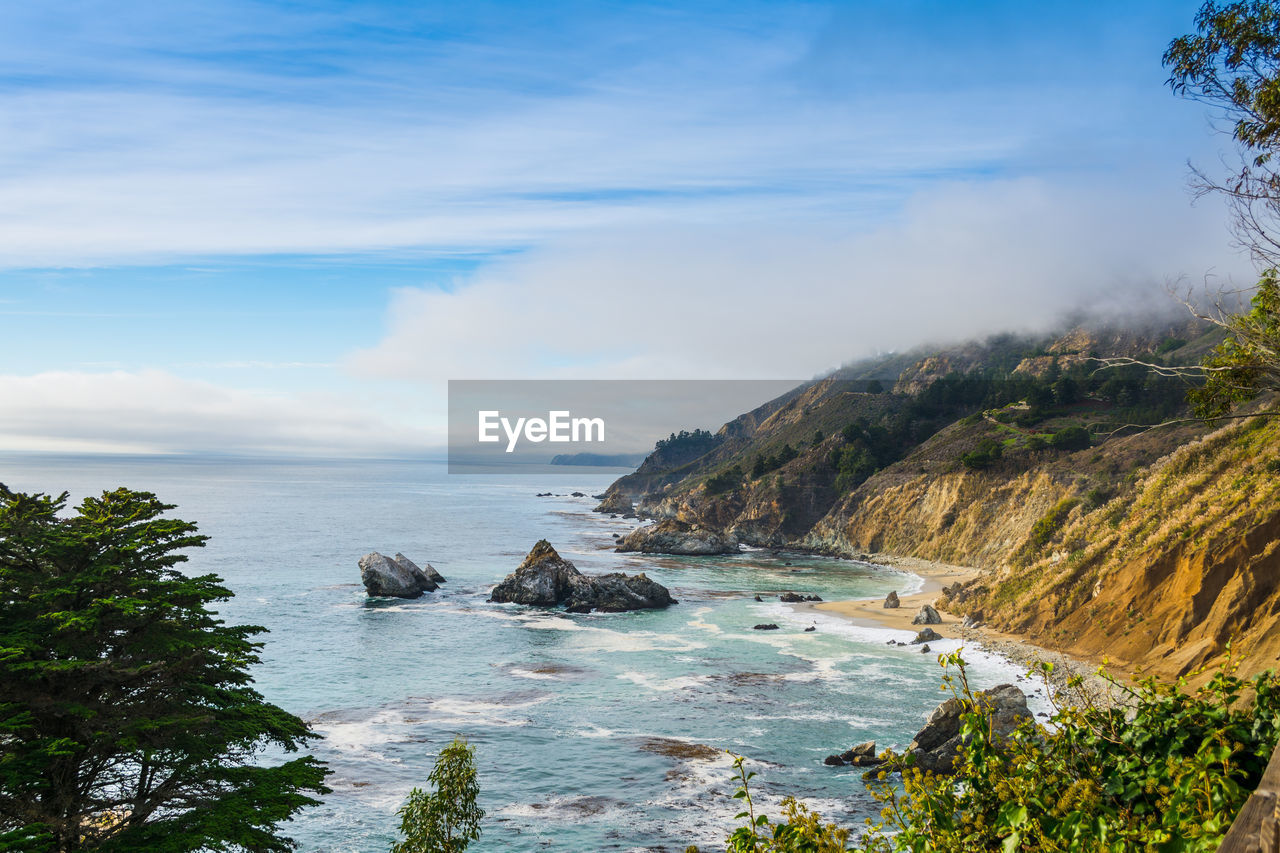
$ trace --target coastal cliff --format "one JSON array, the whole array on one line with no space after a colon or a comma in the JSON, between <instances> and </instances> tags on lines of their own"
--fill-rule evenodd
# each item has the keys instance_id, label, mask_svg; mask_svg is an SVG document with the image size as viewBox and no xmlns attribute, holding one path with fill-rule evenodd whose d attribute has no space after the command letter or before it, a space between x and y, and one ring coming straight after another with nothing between
<instances>
[{"instance_id":1,"label":"coastal cliff","mask_svg":"<svg viewBox=\"0 0 1280 853\"><path fill-rule=\"evenodd\" d=\"M624 503L648 518L673 519L760 546L796 548L844 556L882 552L981 568L984 576L941 600L939 605L1006 631L1032 636L1040 645L1164 674L1182 674L1224 655L1228 641L1247 672L1272 666L1277 661L1280 594L1268 580L1279 569L1280 519L1272 508L1280 472L1280 426L1262 417L1217 428L1185 418L1184 388L1155 381L1140 368L1101 372L1099 358L1119 354L1167 364L1197 359L1215 338L1190 325L1132 333L1075 329L1050 339L1002 338L920 356L878 389L839 373L798 389L723 426L704 453L668 466L655 454L635 473L610 487L604 507ZM1124 425L1168 421L1181 423L1147 431Z\"/></svg>"}]
</instances>

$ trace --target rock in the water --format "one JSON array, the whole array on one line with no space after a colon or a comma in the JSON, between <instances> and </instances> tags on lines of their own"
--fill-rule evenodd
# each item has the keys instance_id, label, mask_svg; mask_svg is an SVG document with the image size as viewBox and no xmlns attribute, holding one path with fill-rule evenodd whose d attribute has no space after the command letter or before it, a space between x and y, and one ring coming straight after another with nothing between
<instances>
[{"instance_id":1,"label":"rock in the water","mask_svg":"<svg viewBox=\"0 0 1280 853\"><path fill-rule=\"evenodd\" d=\"M953 772L956 755L963 741L960 731L961 721L964 706L960 698L952 697L941 704L935 709L908 748L908 754L915 755L915 765L923 771L944 774ZM992 730L997 739L1006 737L1026 719L1031 719L1024 692L1011 684L1002 684L977 694L976 699L990 713Z\"/></svg>"},{"instance_id":2,"label":"rock in the water","mask_svg":"<svg viewBox=\"0 0 1280 853\"><path fill-rule=\"evenodd\" d=\"M571 492L570 496L577 498L586 497L585 493L579 491Z\"/></svg>"},{"instance_id":3,"label":"rock in the water","mask_svg":"<svg viewBox=\"0 0 1280 853\"><path fill-rule=\"evenodd\" d=\"M761 596L757 594L757 595L754 596L754 600L757 602L762 602L763 600Z\"/></svg>"},{"instance_id":4,"label":"rock in the water","mask_svg":"<svg viewBox=\"0 0 1280 853\"><path fill-rule=\"evenodd\" d=\"M643 573L629 576L623 573L611 573L603 575L582 576L574 584L573 591L565 603L566 611L584 613L593 610L604 612L619 612L642 609L655 609L664 608L676 602L665 587L650 579Z\"/></svg>"},{"instance_id":5,"label":"rock in the water","mask_svg":"<svg viewBox=\"0 0 1280 853\"><path fill-rule=\"evenodd\" d=\"M803 630L806 632L813 632L817 631L815 626L810 626L806 628Z\"/></svg>"},{"instance_id":6,"label":"rock in the water","mask_svg":"<svg viewBox=\"0 0 1280 853\"><path fill-rule=\"evenodd\" d=\"M838 756L843 762L855 766L875 766L880 764L884 761L876 756L875 741L869 741L854 746Z\"/></svg>"},{"instance_id":7,"label":"rock in the water","mask_svg":"<svg viewBox=\"0 0 1280 853\"><path fill-rule=\"evenodd\" d=\"M927 627L917 633L915 639L913 639L912 644L919 644L943 639L944 638L931 628Z\"/></svg>"},{"instance_id":8,"label":"rock in the water","mask_svg":"<svg viewBox=\"0 0 1280 853\"><path fill-rule=\"evenodd\" d=\"M824 765L829 766L844 766L845 762L838 755L829 755L824 760Z\"/></svg>"},{"instance_id":9,"label":"rock in the water","mask_svg":"<svg viewBox=\"0 0 1280 853\"><path fill-rule=\"evenodd\" d=\"M761 623L753 626L753 630L779 630L779 625L772 623Z\"/></svg>"},{"instance_id":10,"label":"rock in the water","mask_svg":"<svg viewBox=\"0 0 1280 853\"><path fill-rule=\"evenodd\" d=\"M788 592L779 596L779 600L784 603L800 603L805 601L804 597L798 594L792 592Z\"/></svg>"},{"instance_id":11,"label":"rock in the water","mask_svg":"<svg viewBox=\"0 0 1280 853\"><path fill-rule=\"evenodd\" d=\"M917 624L930 625L943 623L941 617L935 608L928 604L924 604L920 609L912 620L912 624Z\"/></svg>"},{"instance_id":12,"label":"rock in the water","mask_svg":"<svg viewBox=\"0 0 1280 853\"><path fill-rule=\"evenodd\" d=\"M401 553L397 552L392 559L410 572L420 572L425 575L433 582L438 585L446 582L446 579L429 563L420 568Z\"/></svg>"},{"instance_id":13,"label":"rock in the water","mask_svg":"<svg viewBox=\"0 0 1280 853\"><path fill-rule=\"evenodd\" d=\"M593 496L597 499L603 501L593 510L596 512L609 513L618 515L633 512L633 503L629 496L620 492L614 492Z\"/></svg>"},{"instance_id":14,"label":"rock in the water","mask_svg":"<svg viewBox=\"0 0 1280 853\"><path fill-rule=\"evenodd\" d=\"M804 597L805 602L822 602L823 600L821 597L815 594L811 594Z\"/></svg>"},{"instance_id":15,"label":"rock in the water","mask_svg":"<svg viewBox=\"0 0 1280 853\"><path fill-rule=\"evenodd\" d=\"M923 653L929 653L931 650L930 646L926 643L921 647L920 652Z\"/></svg>"},{"instance_id":16,"label":"rock in the water","mask_svg":"<svg viewBox=\"0 0 1280 853\"><path fill-rule=\"evenodd\" d=\"M387 557L377 552L370 552L359 559L361 579L369 596L415 598L421 596L423 592L435 590L438 584L429 576L411 562L398 554L396 559Z\"/></svg>"},{"instance_id":17,"label":"rock in the water","mask_svg":"<svg viewBox=\"0 0 1280 853\"><path fill-rule=\"evenodd\" d=\"M666 519L657 523L640 527L623 538L617 550L621 552L632 552L689 555L709 555L735 553L740 549L736 538L730 535L724 535L674 519Z\"/></svg>"},{"instance_id":18,"label":"rock in the water","mask_svg":"<svg viewBox=\"0 0 1280 853\"><path fill-rule=\"evenodd\" d=\"M568 611L582 613L597 610L605 612L661 608L677 603L666 588L641 574L631 576L621 573L592 576L582 575L571 562L562 558L546 540L540 540L517 569L494 588L489 600L547 607L565 604Z\"/></svg>"},{"instance_id":19,"label":"rock in the water","mask_svg":"<svg viewBox=\"0 0 1280 853\"><path fill-rule=\"evenodd\" d=\"M546 539L538 541L519 567L496 586L491 593L489 601L541 606L555 606L566 600L572 593L576 581L583 577L572 563L561 557Z\"/></svg>"},{"instance_id":20,"label":"rock in the water","mask_svg":"<svg viewBox=\"0 0 1280 853\"><path fill-rule=\"evenodd\" d=\"M882 607L888 609L895 609L900 607L900 600L896 591L892 591L887 595Z\"/></svg>"}]
</instances>

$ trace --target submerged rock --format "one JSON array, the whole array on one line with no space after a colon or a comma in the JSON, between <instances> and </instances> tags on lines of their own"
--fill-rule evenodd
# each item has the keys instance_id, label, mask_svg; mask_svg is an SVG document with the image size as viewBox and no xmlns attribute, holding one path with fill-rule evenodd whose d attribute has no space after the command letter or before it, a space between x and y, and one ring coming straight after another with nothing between
<instances>
[{"instance_id":1,"label":"submerged rock","mask_svg":"<svg viewBox=\"0 0 1280 853\"><path fill-rule=\"evenodd\" d=\"M895 609L900 607L900 600L896 591L891 591L886 597L882 607L888 609Z\"/></svg>"},{"instance_id":2,"label":"submerged rock","mask_svg":"<svg viewBox=\"0 0 1280 853\"><path fill-rule=\"evenodd\" d=\"M779 630L779 625L772 623L761 623L753 626L753 630L760 630L764 631L769 630Z\"/></svg>"},{"instance_id":3,"label":"submerged rock","mask_svg":"<svg viewBox=\"0 0 1280 853\"><path fill-rule=\"evenodd\" d=\"M926 625L941 624L943 620L936 609L929 604L925 604L920 609L912 620L912 624L922 624Z\"/></svg>"},{"instance_id":4,"label":"submerged rock","mask_svg":"<svg viewBox=\"0 0 1280 853\"><path fill-rule=\"evenodd\" d=\"M399 553L392 559L375 551L361 557L358 564L361 572L361 579L369 596L382 597L415 598L438 588L438 582Z\"/></svg>"},{"instance_id":5,"label":"submerged rock","mask_svg":"<svg viewBox=\"0 0 1280 853\"><path fill-rule=\"evenodd\" d=\"M539 540L518 568L495 587L491 593L489 601L549 607L565 604L568 611L583 613L595 610L606 612L662 608L676 603L667 589L643 574L631 575L616 573L594 576L582 575L571 562L562 558L547 540Z\"/></svg>"},{"instance_id":6,"label":"submerged rock","mask_svg":"<svg viewBox=\"0 0 1280 853\"><path fill-rule=\"evenodd\" d=\"M738 540L730 535L724 535L674 519L666 519L657 523L640 527L623 538L617 550L621 552L633 552L684 555L709 555L735 553L739 550Z\"/></svg>"}]
</instances>

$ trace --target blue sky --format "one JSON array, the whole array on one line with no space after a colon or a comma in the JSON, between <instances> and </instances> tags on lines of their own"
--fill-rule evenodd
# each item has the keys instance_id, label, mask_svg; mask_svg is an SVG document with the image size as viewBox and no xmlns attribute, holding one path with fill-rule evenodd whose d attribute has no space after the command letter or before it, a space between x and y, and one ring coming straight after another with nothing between
<instances>
[{"instance_id":1,"label":"blue sky","mask_svg":"<svg viewBox=\"0 0 1280 853\"><path fill-rule=\"evenodd\" d=\"M0 369L0 448L335 453L410 453L440 440L445 379L538 377L627 378L805 377L872 351L1011 328L1042 328L1081 304L1107 313L1161 299L1166 282L1249 276L1249 265L1232 249L1219 202L1189 203L1185 161L1214 165L1225 140L1211 133L1203 109L1168 94L1159 58L1170 39L1190 29L1196 2L502 3L49 2L0 8L0 326L7 345Z\"/></svg>"}]
</instances>

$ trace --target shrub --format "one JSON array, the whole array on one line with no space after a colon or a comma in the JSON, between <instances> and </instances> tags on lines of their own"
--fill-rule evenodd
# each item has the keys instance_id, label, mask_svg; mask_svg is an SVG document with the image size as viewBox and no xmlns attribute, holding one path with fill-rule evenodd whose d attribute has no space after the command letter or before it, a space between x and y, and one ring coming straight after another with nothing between
<instances>
[{"instance_id":1,"label":"shrub","mask_svg":"<svg viewBox=\"0 0 1280 853\"><path fill-rule=\"evenodd\" d=\"M1001 458L1003 451L1002 445L991 438L983 438L975 450L961 455L960 462L967 468L978 470L987 468L995 461Z\"/></svg>"},{"instance_id":2,"label":"shrub","mask_svg":"<svg viewBox=\"0 0 1280 853\"><path fill-rule=\"evenodd\" d=\"M1109 501L1113 495L1112 489L1106 487L1095 487L1086 493L1084 500L1084 505L1087 510L1093 510L1103 505Z\"/></svg>"},{"instance_id":3,"label":"shrub","mask_svg":"<svg viewBox=\"0 0 1280 853\"><path fill-rule=\"evenodd\" d=\"M1070 511L1081 502L1078 498L1065 498L1056 504L1040 519L1033 526L1023 550L1023 555L1028 555L1044 547L1065 522Z\"/></svg>"},{"instance_id":4,"label":"shrub","mask_svg":"<svg viewBox=\"0 0 1280 853\"><path fill-rule=\"evenodd\" d=\"M1049 441L1050 445L1056 449L1070 451L1082 450L1091 446L1092 437L1088 430L1079 426L1072 426L1055 433Z\"/></svg>"},{"instance_id":5,"label":"shrub","mask_svg":"<svg viewBox=\"0 0 1280 853\"><path fill-rule=\"evenodd\" d=\"M953 777L921 773L909 758L894 757L873 777L872 792L884 805L881 823L851 842L852 833L822 821L792 800L779 824L755 813L746 784L753 777L735 763L742 784L736 796L749 806L738 818L748 821L728 838L730 853L784 853L845 851L967 853L971 851L1214 851L1261 776L1280 736L1280 678L1270 671L1246 681L1237 677L1230 660L1204 686L1188 693L1186 677L1167 684L1148 677L1128 687L1101 673L1122 702L1104 707L1087 696L1077 675L1067 681L1075 703L1056 707L1047 727L1029 720L1005 739L995 734L990 711L970 688L959 652L939 658L948 671L942 681L962 703L962 736ZM1053 664L1038 665L1047 687ZM891 772L902 772L902 789L889 782Z\"/></svg>"},{"instance_id":6,"label":"shrub","mask_svg":"<svg viewBox=\"0 0 1280 853\"><path fill-rule=\"evenodd\" d=\"M405 837L391 846L391 853L460 853L481 835L480 822L486 813L476 803L479 792L473 749L465 741L455 738L439 755L428 778L435 790L427 793L415 787L397 813L401 818L401 834Z\"/></svg>"},{"instance_id":7,"label":"shrub","mask_svg":"<svg viewBox=\"0 0 1280 853\"><path fill-rule=\"evenodd\" d=\"M737 487L742 483L744 475L740 467L735 465L720 473L713 475L706 480L706 489L708 494L715 495L727 492Z\"/></svg>"}]
</instances>

